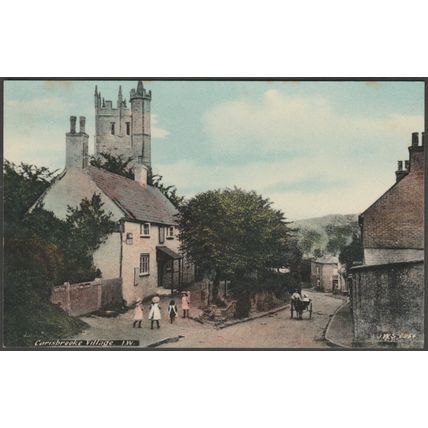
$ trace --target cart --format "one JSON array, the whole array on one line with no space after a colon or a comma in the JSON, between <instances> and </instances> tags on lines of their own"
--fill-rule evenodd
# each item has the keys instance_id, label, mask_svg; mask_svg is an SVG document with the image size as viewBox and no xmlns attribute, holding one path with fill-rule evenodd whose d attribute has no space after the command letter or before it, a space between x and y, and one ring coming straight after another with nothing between
<instances>
[{"instance_id":1,"label":"cart","mask_svg":"<svg viewBox=\"0 0 428 428\"><path fill-rule=\"evenodd\" d=\"M294 311L296 314L296 318L300 320L304 319L303 318L303 313L307 312L309 315L309 319L311 319L312 313L312 303L311 299L305 300L296 299L292 299L291 302L290 306L291 312L291 316L292 320L294 316Z\"/></svg>"}]
</instances>

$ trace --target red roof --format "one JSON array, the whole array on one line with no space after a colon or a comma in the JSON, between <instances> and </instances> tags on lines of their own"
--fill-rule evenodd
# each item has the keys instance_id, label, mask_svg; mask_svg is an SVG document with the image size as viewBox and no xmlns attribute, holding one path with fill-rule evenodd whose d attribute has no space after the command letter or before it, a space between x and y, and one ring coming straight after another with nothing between
<instances>
[{"instance_id":1,"label":"red roof","mask_svg":"<svg viewBox=\"0 0 428 428\"><path fill-rule=\"evenodd\" d=\"M88 166L88 174L95 183L121 210L125 215L127 219L145 222L160 223L160 224L171 225L176 223L175 215L177 211L173 204L155 187L149 185L145 187L135 181L93 166Z\"/></svg>"}]
</instances>

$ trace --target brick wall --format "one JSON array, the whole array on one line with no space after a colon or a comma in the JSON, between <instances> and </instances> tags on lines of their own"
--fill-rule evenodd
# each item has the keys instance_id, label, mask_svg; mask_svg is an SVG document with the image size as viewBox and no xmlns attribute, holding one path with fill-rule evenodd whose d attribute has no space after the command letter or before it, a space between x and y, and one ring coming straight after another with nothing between
<instances>
[{"instance_id":1,"label":"brick wall","mask_svg":"<svg viewBox=\"0 0 428 428\"><path fill-rule=\"evenodd\" d=\"M367 266L366 265L352 268L352 303L354 327L354 341L357 346L376 346L383 347L388 346L400 348L422 348L424 341L424 265L423 261Z\"/></svg>"},{"instance_id":2,"label":"brick wall","mask_svg":"<svg viewBox=\"0 0 428 428\"><path fill-rule=\"evenodd\" d=\"M122 302L122 280L118 278L106 280L100 279L89 282L72 284L66 283L52 288L51 297L51 303L58 305L66 312L70 315L78 316L94 312L104 307L106 307Z\"/></svg>"},{"instance_id":3,"label":"brick wall","mask_svg":"<svg viewBox=\"0 0 428 428\"><path fill-rule=\"evenodd\" d=\"M395 184L370 207L362 214L361 219L363 223L363 242L364 248L392 248L401 249L406 248L423 249L424 244L424 153L419 146L416 151L411 151L410 172L403 178Z\"/></svg>"}]
</instances>

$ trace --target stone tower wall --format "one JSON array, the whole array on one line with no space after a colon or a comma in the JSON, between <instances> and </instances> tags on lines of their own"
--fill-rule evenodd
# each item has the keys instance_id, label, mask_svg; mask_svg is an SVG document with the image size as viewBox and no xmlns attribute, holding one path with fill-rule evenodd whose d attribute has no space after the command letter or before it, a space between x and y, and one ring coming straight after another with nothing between
<instances>
[{"instance_id":1,"label":"stone tower wall","mask_svg":"<svg viewBox=\"0 0 428 428\"><path fill-rule=\"evenodd\" d=\"M105 152L115 155L120 155L125 158L132 157L134 161L130 164L135 164L141 159L146 166L151 166L151 126L150 122L151 116L150 111L151 95L151 91L146 91L143 87L142 82L138 82L137 90L133 89L130 94L130 109L126 105L126 101L123 102L121 88L119 92L116 109L111 101L102 99L101 95L96 87L95 94L96 124L95 149L95 154L98 155ZM112 131L112 124L114 124L114 134Z\"/></svg>"}]
</instances>

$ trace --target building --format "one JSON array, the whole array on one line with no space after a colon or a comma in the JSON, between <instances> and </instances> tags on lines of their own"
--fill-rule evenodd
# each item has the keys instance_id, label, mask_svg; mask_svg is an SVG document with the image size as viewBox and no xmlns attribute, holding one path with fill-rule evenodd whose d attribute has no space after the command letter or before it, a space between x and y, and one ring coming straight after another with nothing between
<instances>
[{"instance_id":1,"label":"building","mask_svg":"<svg viewBox=\"0 0 428 428\"><path fill-rule=\"evenodd\" d=\"M332 292L339 289L339 280L338 269L339 261L337 257L330 255L326 255L311 261L311 283L314 288L320 291L328 292Z\"/></svg>"},{"instance_id":2,"label":"building","mask_svg":"<svg viewBox=\"0 0 428 428\"><path fill-rule=\"evenodd\" d=\"M148 170L151 164L150 155L150 133L149 104L151 93L144 90L140 81L136 90L131 91L131 111L128 110L119 90L118 109L112 109L111 102L101 101L100 95L96 89L97 118L96 153L100 153L106 149L112 154L135 155L138 159L133 163L134 181L88 164L88 135L85 131L85 116L79 119L80 129L76 131L76 117L70 117L70 131L66 133L66 155L65 168L31 209L40 204L60 219L66 219L68 206L77 207L83 198L91 198L95 192L100 195L105 211L112 213L112 219L116 224L116 229L93 255L94 265L99 268L103 279L122 278L122 295L127 304L133 304L136 299L146 297L157 292L162 288L177 289L183 284L194 280L194 265L185 262L179 251L179 243L175 216L177 212L174 206L159 189L148 184ZM110 134L106 133L109 122L112 126Z\"/></svg>"},{"instance_id":3,"label":"building","mask_svg":"<svg viewBox=\"0 0 428 428\"><path fill-rule=\"evenodd\" d=\"M137 89L131 89L130 94L129 108L122 94L122 88L119 87L118 97L116 107L113 107L112 101L104 99L96 85L94 94L95 112L95 155L102 153L107 153L115 155L120 155L126 158L131 157L133 160L130 165L135 165L140 159L145 166L151 167L151 91L144 88L141 80L137 85Z\"/></svg>"},{"instance_id":4,"label":"building","mask_svg":"<svg viewBox=\"0 0 428 428\"><path fill-rule=\"evenodd\" d=\"M364 250L363 266L352 267L352 300L355 344L362 346L382 346L387 345L406 348L419 348L423 346L424 316L424 186L424 155L425 136L422 132L422 141L419 145L419 133L413 133L411 145L409 149L409 160L404 162L399 160L395 183L367 209L359 216Z\"/></svg>"},{"instance_id":5,"label":"building","mask_svg":"<svg viewBox=\"0 0 428 428\"><path fill-rule=\"evenodd\" d=\"M362 239L364 250L364 264L368 265L422 259L424 254L424 140L420 146L418 140L418 133L412 133L412 145L409 148L409 161L404 162L405 168L403 168L403 161L399 161L396 173L396 181L387 191L359 216L359 221L362 232Z\"/></svg>"}]
</instances>

